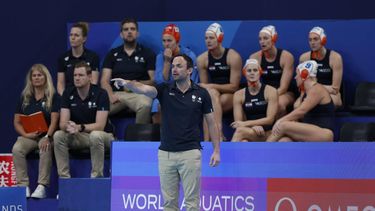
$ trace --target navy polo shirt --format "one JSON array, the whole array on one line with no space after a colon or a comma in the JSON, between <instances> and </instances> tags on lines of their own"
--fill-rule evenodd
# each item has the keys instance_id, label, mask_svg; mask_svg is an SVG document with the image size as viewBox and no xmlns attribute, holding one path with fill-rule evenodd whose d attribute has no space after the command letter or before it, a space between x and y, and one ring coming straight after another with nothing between
<instances>
[{"instance_id":1,"label":"navy polo shirt","mask_svg":"<svg viewBox=\"0 0 375 211\"><path fill-rule=\"evenodd\" d=\"M157 85L156 88L158 93L156 97L160 100L162 115L161 144L159 148L160 150L176 152L177 151L184 151L194 149L201 149L200 140L201 142L201 132L203 117L204 114L213 112L211 99L206 89L203 88L191 82L191 87L183 94L176 86L175 82L169 83L171 84L164 83Z\"/></svg>"},{"instance_id":2,"label":"navy polo shirt","mask_svg":"<svg viewBox=\"0 0 375 211\"><path fill-rule=\"evenodd\" d=\"M150 49L143 46L138 43L135 50L130 57L124 50L124 44L118 47L113 49L107 54L103 63L103 68L108 68L112 70L111 78L120 78L128 80L150 80L148 73L149 70L155 70L155 56L154 52ZM115 91L122 91L113 86L112 82L112 89Z\"/></svg>"},{"instance_id":3,"label":"navy polo shirt","mask_svg":"<svg viewBox=\"0 0 375 211\"><path fill-rule=\"evenodd\" d=\"M97 111L109 111L109 100L107 92L103 89L95 85L91 84L90 87L88 96L83 101L79 96L76 87L71 87L65 90L62 97L61 104L61 108L65 108L70 110L70 120L78 124L90 124L96 122L96 117ZM108 118L106 124L104 131L107 132L113 132L113 128L109 123Z\"/></svg>"},{"instance_id":4,"label":"navy polo shirt","mask_svg":"<svg viewBox=\"0 0 375 211\"><path fill-rule=\"evenodd\" d=\"M73 56L72 51L71 49L66 52L62 55L60 57L58 60L58 72L66 73L65 74L65 87L74 86L74 68L76 64L82 61L84 61L91 67L92 71L98 71L99 67L99 61L100 63L99 56L93 51L89 50L85 48L83 54L79 57L78 58Z\"/></svg>"},{"instance_id":5,"label":"navy polo shirt","mask_svg":"<svg viewBox=\"0 0 375 211\"><path fill-rule=\"evenodd\" d=\"M45 107L46 102L46 98L43 98L39 100L36 100L34 96L30 99L30 102L26 105L23 106L22 96L19 100L15 113L18 114L28 115L41 111L43 112L47 125L50 125L51 119L51 113L54 112L59 112L60 104L60 97L56 92L53 96L52 102L52 106L50 111L47 111Z\"/></svg>"}]
</instances>

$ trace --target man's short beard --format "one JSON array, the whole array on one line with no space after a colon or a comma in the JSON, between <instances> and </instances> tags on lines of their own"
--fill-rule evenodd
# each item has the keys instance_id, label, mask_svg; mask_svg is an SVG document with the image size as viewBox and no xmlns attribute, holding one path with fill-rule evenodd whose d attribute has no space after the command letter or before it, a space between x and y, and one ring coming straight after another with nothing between
<instances>
[{"instance_id":1,"label":"man's short beard","mask_svg":"<svg viewBox=\"0 0 375 211\"><path fill-rule=\"evenodd\" d=\"M124 41L125 45L130 46L134 46L136 43L136 39L132 40L133 41L128 41L124 39Z\"/></svg>"}]
</instances>

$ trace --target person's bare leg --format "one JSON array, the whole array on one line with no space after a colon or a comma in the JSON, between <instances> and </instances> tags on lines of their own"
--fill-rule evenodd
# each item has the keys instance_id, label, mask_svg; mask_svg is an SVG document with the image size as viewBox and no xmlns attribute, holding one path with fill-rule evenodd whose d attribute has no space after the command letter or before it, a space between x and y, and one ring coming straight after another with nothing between
<instances>
[{"instance_id":1,"label":"person's bare leg","mask_svg":"<svg viewBox=\"0 0 375 211\"><path fill-rule=\"evenodd\" d=\"M221 132L222 136L221 134L223 140L226 140L226 138L224 134L222 129L222 117L223 113L225 113L229 112L233 113L233 94L225 93L220 95L220 102L222 110L222 114L220 118L221 118L221 119L217 121L220 123L219 128Z\"/></svg>"},{"instance_id":2,"label":"person's bare leg","mask_svg":"<svg viewBox=\"0 0 375 211\"><path fill-rule=\"evenodd\" d=\"M270 132L271 131L267 132L264 136L261 136L257 135L253 128L246 127L241 127L237 128L233 136L231 141L234 142L248 142L261 141L265 141L268 134L269 136Z\"/></svg>"},{"instance_id":3,"label":"person's bare leg","mask_svg":"<svg viewBox=\"0 0 375 211\"><path fill-rule=\"evenodd\" d=\"M291 138L292 140L297 141L304 141L319 142L326 141L328 142L333 141L333 133L330 129L321 128L315 125L305 123L290 121L284 121L286 122L281 122L279 127L282 136L286 136ZM279 141L280 139L282 137L279 137Z\"/></svg>"},{"instance_id":4,"label":"person's bare leg","mask_svg":"<svg viewBox=\"0 0 375 211\"><path fill-rule=\"evenodd\" d=\"M293 140L288 137L285 136L280 139L279 140L278 142L293 142Z\"/></svg>"},{"instance_id":5,"label":"person's bare leg","mask_svg":"<svg viewBox=\"0 0 375 211\"><path fill-rule=\"evenodd\" d=\"M336 108L339 107L343 106L342 105L342 103L341 94L339 93L336 95L330 95L334 104Z\"/></svg>"},{"instance_id":6,"label":"person's bare leg","mask_svg":"<svg viewBox=\"0 0 375 211\"><path fill-rule=\"evenodd\" d=\"M158 107L158 111L156 113L152 114L152 123L155 124L161 124L161 109L159 104Z\"/></svg>"},{"instance_id":7,"label":"person's bare leg","mask_svg":"<svg viewBox=\"0 0 375 211\"><path fill-rule=\"evenodd\" d=\"M215 89L208 89L208 91L210 95L214 111L215 120L216 120L218 127L222 134L222 110L220 102L220 93ZM203 128L204 138L205 141L210 140L210 137L207 124L204 120Z\"/></svg>"},{"instance_id":8,"label":"person's bare leg","mask_svg":"<svg viewBox=\"0 0 375 211\"><path fill-rule=\"evenodd\" d=\"M282 117L287 114L287 108L288 106L293 104L295 100L293 93L289 92L287 92L284 94L279 96L278 99L278 112L276 118L278 119Z\"/></svg>"}]
</instances>

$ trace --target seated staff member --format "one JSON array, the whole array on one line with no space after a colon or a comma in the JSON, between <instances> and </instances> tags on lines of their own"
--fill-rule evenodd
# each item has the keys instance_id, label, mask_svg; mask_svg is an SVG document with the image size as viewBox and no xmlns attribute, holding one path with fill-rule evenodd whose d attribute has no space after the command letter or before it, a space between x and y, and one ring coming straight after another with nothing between
<instances>
[{"instance_id":1,"label":"seated staff member","mask_svg":"<svg viewBox=\"0 0 375 211\"><path fill-rule=\"evenodd\" d=\"M92 83L97 84L99 76L99 64L100 60L98 55L93 51L88 49L84 46L87 40L88 33L89 27L87 22L77 22L79 23L74 23L70 30L69 40L71 48L59 57L58 62L57 88L58 94L62 95L64 90L68 87L74 86L74 81L73 77L74 67L78 62L84 61L89 64L92 70Z\"/></svg>"},{"instance_id":2,"label":"seated staff member","mask_svg":"<svg viewBox=\"0 0 375 211\"><path fill-rule=\"evenodd\" d=\"M207 89L212 99L214 110L214 114L220 130L222 134L222 116L223 112L227 112L233 110L233 95L239 88L241 77L242 60L240 55L233 49L223 47L222 43L224 36L224 32L220 24L214 23L207 28L205 35L205 41L207 50L198 57L197 60L200 82L200 86ZM205 125L204 140L209 140L209 134Z\"/></svg>"},{"instance_id":3,"label":"seated staff member","mask_svg":"<svg viewBox=\"0 0 375 211\"><path fill-rule=\"evenodd\" d=\"M298 92L295 86L293 87L293 83L291 83L293 78L294 60L293 55L289 51L282 49L276 47L276 43L278 34L274 26L270 25L262 28L259 33L259 44L262 49L250 55L250 59L255 59L259 62L261 67L263 71L262 78L262 82L265 84L270 85L277 89L278 95L278 117L284 116L287 112L287 107L293 105L294 101L297 96L295 96L294 92Z\"/></svg>"},{"instance_id":4,"label":"seated staff member","mask_svg":"<svg viewBox=\"0 0 375 211\"><path fill-rule=\"evenodd\" d=\"M314 60L318 63L317 76L316 74L317 82L323 85L327 90L330 94L332 99L335 106L338 107L342 106L342 101L340 91L342 81L343 73L343 63L341 55L337 52L326 48L327 37L323 28L319 27L314 27L309 34L309 43L311 50L302 54L299 59L301 63L308 60Z\"/></svg>"},{"instance_id":5,"label":"seated staff member","mask_svg":"<svg viewBox=\"0 0 375 211\"><path fill-rule=\"evenodd\" d=\"M260 82L260 78L262 74L262 70L257 60L253 59L248 59L243 70L246 77L248 86L238 91L234 95L233 106L234 118L235 122L230 125L236 129L232 139L232 141L265 141L267 137L270 133L277 114L278 100L277 90L273 87Z\"/></svg>"},{"instance_id":6,"label":"seated staff member","mask_svg":"<svg viewBox=\"0 0 375 211\"><path fill-rule=\"evenodd\" d=\"M16 172L17 186L26 187L26 197L30 197L29 180L27 172L27 163L26 158L27 154L34 150L39 148L39 162L38 185L34 192L30 196L34 198L46 198L46 187L48 187L50 183L50 177L52 161L52 146L53 142L52 137L57 127L59 115L59 97L54 88L51 76L47 68L42 64L34 64L29 71L26 77L26 82L25 87L22 92L21 98L14 116L14 127L17 133L20 135L13 147L12 152ZM42 111L48 127L47 133L42 134L38 132L27 133L21 123L20 116L23 115L29 115L41 111Z\"/></svg>"},{"instance_id":7,"label":"seated staff member","mask_svg":"<svg viewBox=\"0 0 375 211\"><path fill-rule=\"evenodd\" d=\"M103 67L101 79L101 87L107 91L110 101L110 114L113 115L125 109L129 109L136 113L136 117L135 122L139 124L146 124L151 122L151 111L152 99L146 96L137 94L129 91L130 90L120 90L113 86L113 84L109 81L113 78L122 78L128 80L135 80L144 84L153 85L154 83L155 55L152 50L144 46L138 42L139 32L139 26L137 20L130 18L125 18L120 25L120 36L123 40L123 44L110 50L107 54L103 62Z\"/></svg>"},{"instance_id":8,"label":"seated staff member","mask_svg":"<svg viewBox=\"0 0 375 211\"><path fill-rule=\"evenodd\" d=\"M316 77L318 64L314 60L309 60L299 65L297 68L296 80L298 85L302 91L300 98L296 101L294 110L290 113L277 121L273 127L272 134L268 137L267 141L333 141L333 136L334 104L328 91L324 87L324 86L318 83ZM303 122L296 122L302 118Z\"/></svg>"},{"instance_id":9,"label":"seated staff member","mask_svg":"<svg viewBox=\"0 0 375 211\"><path fill-rule=\"evenodd\" d=\"M91 79L91 68L85 62L81 62L75 65L74 74L74 87L69 88L64 91L61 102L60 130L55 133L54 138L55 143L54 147L54 151L56 159L58 174L60 178L70 178L69 159L69 149L82 149L89 148L91 157L92 168L91 173L91 178L103 177L104 156L105 148L110 148L110 142L114 140L113 129L108 120L109 104L109 99L106 91L96 85L90 83Z\"/></svg>"}]
</instances>

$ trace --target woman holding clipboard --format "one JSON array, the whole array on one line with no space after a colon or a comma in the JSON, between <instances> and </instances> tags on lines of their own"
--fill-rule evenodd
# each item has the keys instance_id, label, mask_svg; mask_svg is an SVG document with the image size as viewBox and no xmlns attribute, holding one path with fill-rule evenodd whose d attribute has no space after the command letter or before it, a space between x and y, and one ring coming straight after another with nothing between
<instances>
[{"instance_id":1,"label":"woman holding clipboard","mask_svg":"<svg viewBox=\"0 0 375 211\"><path fill-rule=\"evenodd\" d=\"M53 134L57 128L59 116L59 97L56 93L53 84L51 76L47 68L41 64L34 64L30 69L27 74L24 88L21 95L14 117L14 126L16 131L19 135L16 142L13 147L12 151L18 186L26 187L26 197L30 197L29 178L27 172L27 166L26 155L36 149L39 149L39 168L38 185L36 189L30 196L34 198L46 198L46 187L48 187L50 182L50 173L52 161L52 141Z\"/></svg>"}]
</instances>

